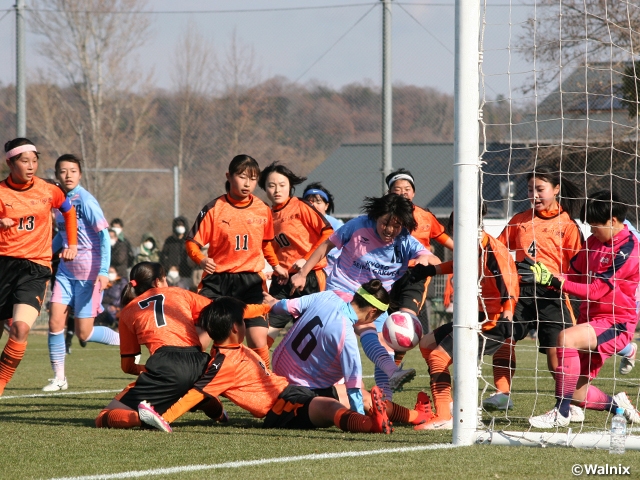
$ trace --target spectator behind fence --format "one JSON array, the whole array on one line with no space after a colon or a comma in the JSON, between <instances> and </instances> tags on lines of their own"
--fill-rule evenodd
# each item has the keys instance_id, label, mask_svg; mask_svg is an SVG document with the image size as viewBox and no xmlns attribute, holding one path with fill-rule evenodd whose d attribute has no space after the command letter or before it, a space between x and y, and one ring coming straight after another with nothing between
<instances>
[{"instance_id":1,"label":"spectator behind fence","mask_svg":"<svg viewBox=\"0 0 640 480\"><path fill-rule=\"evenodd\" d=\"M185 289L190 290L192 286L191 279L190 277L185 278L180 276L179 269L176 265L171 265L167 271L167 280L168 286L173 287L177 287Z\"/></svg>"},{"instance_id":2,"label":"spectator behind fence","mask_svg":"<svg viewBox=\"0 0 640 480\"><path fill-rule=\"evenodd\" d=\"M117 328L119 319L120 307L120 300L121 294L128 282L126 278L121 276L113 266L111 266L108 273L109 283L107 288L103 293L102 305L105 310L97 316L95 320L95 324L108 326L113 328Z\"/></svg>"},{"instance_id":3,"label":"spectator behind fence","mask_svg":"<svg viewBox=\"0 0 640 480\"><path fill-rule=\"evenodd\" d=\"M123 229L124 225L123 221L119 218L115 218L111 221L110 226L115 232L119 240L120 240L126 245L127 249L127 262L126 266L129 268L133 267L135 257L133 252L133 248L130 242L124 235ZM123 276L127 275L120 275Z\"/></svg>"},{"instance_id":4,"label":"spectator behind fence","mask_svg":"<svg viewBox=\"0 0 640 480\"><path fill-rule=\"evenodd\" d=\"M135 258L135 263L145 262L149 262L158 263L160 258L160 251L156 240L152 233L148 232L143 234L141 243L137 254Z\"/></svg>"},{"instance_id":5,"label":"spectator behind fence","mask_svg":"<svg viewBox=\"0 0 640 480\"><path fill-rule=\"evenodd\" d=\"M111 265L117 272L120 277L128 278L128 274L127 274L129 254L129 248L125 242L119 239L116 231L112 227L109 230L111 249Z\"/></svg>"},{"instance_id":6,"label":"spectator behind fence","mask_svg":"<svg viewBox=\"0 0 640 480\"><path fill-rule=\"evenodd\" d=\"M187 221L185 217L180 216L173 219L172 227L173 231L172 235L166 238L162 250L160 262L168 273L171 266L178 266L179 276L186 279L190 279L194 266L187 254L185 246L185 241Z\"/></svg>"}]
</instances>

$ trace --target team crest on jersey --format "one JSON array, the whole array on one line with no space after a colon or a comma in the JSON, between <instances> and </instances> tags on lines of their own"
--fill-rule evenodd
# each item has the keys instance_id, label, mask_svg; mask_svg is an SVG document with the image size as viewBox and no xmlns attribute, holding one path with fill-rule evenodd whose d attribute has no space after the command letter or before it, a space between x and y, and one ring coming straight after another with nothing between
<instances>
[{"instance_id":1,"label":"team crest on jersey","mask_svg":"<svg viewBox=\"0 0 640 480\"><path fill-rule=\"evenodd\" d=\"M606 265L610 263L610 258L609 256L605 256L601 258L600 262L602 265Z\"/></svg>"}]
</instances>

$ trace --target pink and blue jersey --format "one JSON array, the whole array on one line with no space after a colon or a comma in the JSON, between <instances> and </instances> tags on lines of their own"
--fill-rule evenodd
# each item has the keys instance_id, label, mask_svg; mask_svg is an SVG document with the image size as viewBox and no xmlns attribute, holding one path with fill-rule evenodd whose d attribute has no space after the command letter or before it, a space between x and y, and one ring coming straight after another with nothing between
<instances>
[{"instance_id":1,"label":"pink and blue jersey","mask_svg":"<svg viewBox=\"0 0 640 480\"><path fill-rule=\"evenodd\" d=\"M352 326L359 320L349 302L349 296L337 291L326 291L293 299L280 301L271 309L274 313L292 315L297 320L273 353L272 366L274 373L286 377L290 383L314 389L329 388L344 378L346 389L360 389L362 385L362 368L357 339Z\"/></svg>"},{"instance_id":2,"label":"pink and blue jersey","mask_svg":"<svg viewBox=\"0 0 640 480\"><path fill-rule=\"evenodd\" d=\"M638 320L636 310L636 295L640 278L640 269L638 240L626 226L612 238L611 243L603 244L593 235L588 238L583 247L572 259L562 289L565 292L587 300L581 304L579 323L596 320L606 320L611 325L617 324L621 326L625 324L627 330L634 331Z\"/></svg>"},{"instance_id":3,"label":"pink and blue jersey","mask_svg":"<svg viewBox=\"0 0 640 480\"><path fill-rule=\"evenodd\" d=\"M74 260L69 262L61 261L58 271L71 279L80 280L95 280L98 275L107 275L110 262L110 248L108 230L109 225L96 199L86 190L82 186L78 186L67 193L67 197L75 207L77 214L78 242L78 253ZM53 248L55 252L63 246L67 247L67 238L64 226L64 219L59 211L56 211L56 221L59 231L53 241Z\"/></svg>"},{"instance_id":4,"label":"pink and blue jersey","mask_svg":"<svg viewBox=\"0 0 640 480\"><path fill-rule=\"evenodd\" d=\"M389 291L394 282L400 278L407 270L409 261L421 255L430 255L429 251L404 228L398 236L390 243L384 243L376 231L376 222L364 215L351 220L335 231L329 239L342 252L332 265L327 277L327 290L338 290L353 293L363 284L374 279L380 280L385 288Z\"/></svg>"}]
</instances>

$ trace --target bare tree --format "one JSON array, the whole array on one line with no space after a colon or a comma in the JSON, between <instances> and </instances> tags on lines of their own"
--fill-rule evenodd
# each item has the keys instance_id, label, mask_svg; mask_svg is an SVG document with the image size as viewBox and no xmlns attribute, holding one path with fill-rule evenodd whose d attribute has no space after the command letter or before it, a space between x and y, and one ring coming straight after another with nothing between
<instances>
[{"instance_id":1,"label":"bare tree","mask_svg":"<svg viewBox=\"0 0 640 480\"><path fill-rule=\"evenodd\" d=\"M148 117L153 104L151 94L144 94L146 78L131 63L133 52L147 40L149 33L149 17L135 14L146 6L146 0L34 0L31 23L33 31L43 37L38 50L51 63L47 75L50 83L66 84L67 88L48 87L33 105L46 121L45 109L51 109L53 99L58 103L56 122L67 122L75 137L74 146L79 149L89 169L121 166L128 163L144 143L148 128ZM84 178L89 189L100 200L122 193L113 188L118 177L89 171ZM62 127L49 120L43 124L35 123L36 128L54 150L69 150L68 137L55 133Z\"/></svg>"}]
</instances>

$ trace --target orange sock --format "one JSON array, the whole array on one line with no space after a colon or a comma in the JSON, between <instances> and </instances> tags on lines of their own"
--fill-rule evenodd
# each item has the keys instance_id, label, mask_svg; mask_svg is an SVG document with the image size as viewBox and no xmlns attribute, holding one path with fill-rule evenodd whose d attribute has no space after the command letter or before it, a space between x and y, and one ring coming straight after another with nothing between
<instances>
[{"instance_id":1,"label":"orange sock","mask_svg":"<svg viewBox=\"0 0 640 480\"><path fill-rule=\"evenodd\" d=\"M387 414L390 421L394 423L398 422L401 423L408 423L412 420L415 420L419 414L417 411L409 409L398 404L386 400Z\"/></svg>"},{"instance_id":2,"label":"orange sock","mask_svg":"<svg viewBox=\"0 0 640 480\"><path fill-rule=\"evenodd\" d=\"M113 409L109 410L105 409L100 412L95 422L97 428L119 428L124 429L142 426L137 412L133 410L119 409Z\"/></svg>"},{"instance_id":3,"label":"orange sock","mask_svg":"<svg viewBox=\"0 0 640 480\"><path fill-rule=\"evenodd\" d=\"M373 423L369 417L350 410L346 408L339 409L334 416L334 424L339 428L344 431L360 433L370 433L373 425Z\"/></svg>"},{"instance_id":4,"label":"orange sock","mask_svg":"<svg viewBox=\"0 0 640 480\"><path fill-rule=\"evenodd\" d=\"M267 338L267 347L270 349L275 341L275 339L268 335Z\"/></svg>"},{"instance_id":5,"label":"orange sock","mask_svg":"<svg viewBox=\"0 0 640 480\"><path fill-rule=\"evenodd\" d=\"M6 385L14 375L15 371L23 357L27 346L27 342L21 343L9 338L1 355L0 356L0 394L1 396Z\"/></svg>"},{"instance_id":6,"label":"orange sock","mask_svg":"<svg viewBox=\"0 0 640 480\"><path fill-rule=\"evenodd\" d=\"M394 360L395 364L399 366L401 364L406 353L407 352L396 352L398 351L394 352Z\"/></svg>"},{"instance_id":7,"label":"orange sock","mask_svg":"<svg viewBox=\"0 0 640 480\"><path fill-rule=\"evenodd\" d=\"M270 362L269 347L267 346L263 346L265 347L253 348L251 349L258 354L260 356L264 363L267 369L270 369Z\"/></svg>"},{"instance_id":8,"label":"orange sock","mask_svg":"<svg viewBox=\"0 0 640 480\"><path fill-rule=\"evenodd\" d=\"M448 368L452 362L451 358L443 351L426 349L421 348L420 350L428 365L430 374L430 385L437 415L441 419L446 420L451 418L450 408L451 396L451 376Z\"/></svg>"},{"instance_id":9,"label":"orange sock","mask_svg":"<svg viewBox=\"0 0 640 480\"><path fill-rule=\"evenodd\" d=\"M510 393L511 382L516 366L516 358L514 346L509 338L493 356L493 373L495 386L499 392L506 394Z\"/></svg>"}]
</instances>

